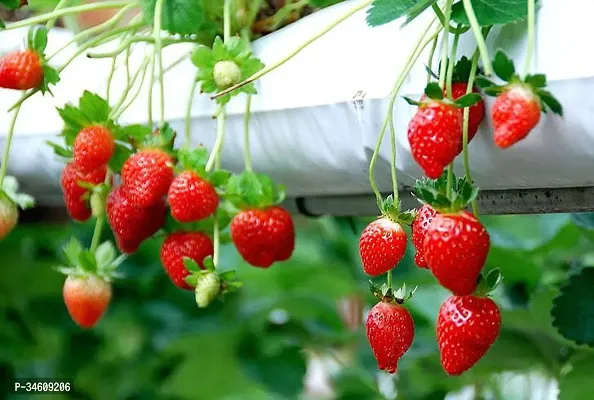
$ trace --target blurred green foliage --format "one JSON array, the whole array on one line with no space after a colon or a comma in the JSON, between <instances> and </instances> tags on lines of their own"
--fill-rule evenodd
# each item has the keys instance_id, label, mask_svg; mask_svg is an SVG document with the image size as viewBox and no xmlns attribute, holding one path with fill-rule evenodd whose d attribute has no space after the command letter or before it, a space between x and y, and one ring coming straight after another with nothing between
<instances>
[{"instance_id":1,"label":"blurred green foliage","mask_svg":"<svg viewBox=\"0 0 594 400\"><path fill-rule=\"evenodd\" d=\"M50 268L61 260L60 249L73 234L89 243L93 226L83 224L21 226L0 244L0 398L10 398L13 377L46 377L72 379L74 391L68 396L39 396L43 399L236 399L255 400L303 398L307 356L341 353L344 367L331 377L337 399L380 399L389 397L377 384L377 368L361 325L351 330L337 309L337 300L347 297L361 299L367 309L375 300L367 290L367 277L362 273L358 253L358 234L369 220L325 218L298 221L297 249L291 261L263 270L244 265L231 245L224 247L221 260L223 267L238 267L238 278L246 284L240 291L202 311L196 307L192 293L177 290L164 274L159 259L159 240L149 241L120 267L126 278L115 282L113 301L105 317L92 332L79 329L70 319L62 302L61 289L64 277ZM396 385L399 399L438 399L467 385L489 386L498 372L507 371L536 371L560 382L562 400L585 399L591 393L594 351L563 338L552 325L551 307L569 273L578 273L587 265L592 265L594 234L590 231L594 217L557 215L483 217L493 240L487 268L500 268L506 280L493 296L503 310L503 327L499 340L481 362L460 378L447 377L440 366L434 330L437 310L448 294L427 271L413 266L413 245L394 273L395 284L419 285L418 291L407 304L415 320L416 333L414 345L401 361ZM563 298L567 309L594 306L580 303L579 294ZM594 317L581 312L581 327ZM565 318L563 324L571 324L572 318Z\"/></svg>"}]
</instances>

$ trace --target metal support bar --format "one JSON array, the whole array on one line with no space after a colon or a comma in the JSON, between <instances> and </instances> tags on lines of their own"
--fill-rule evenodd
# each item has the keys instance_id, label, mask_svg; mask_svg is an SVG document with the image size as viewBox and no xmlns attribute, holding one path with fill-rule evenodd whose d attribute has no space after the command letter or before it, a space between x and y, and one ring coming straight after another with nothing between
<instances>
[{"instance_id":1,"label":"metal support bar","mask_svg":"<svg viewBox=\"0 0 594 400\"><path fill-rule=\"evenodd\" d=\"M486 190L479 193L478 202L481 214L489 215L520 214L567 213L590 212L594 211L594 187L572 187L574 188L540 189ZM324 215L345 216L373 216L379 213L374 195L367 195L306 197L290 198L285 201L284 206L293 213L314 216ZM418 207L419 203L412 194L412 188L404 187L400 194L403 209L409 209Z\"/></svg>"}]
</instances>

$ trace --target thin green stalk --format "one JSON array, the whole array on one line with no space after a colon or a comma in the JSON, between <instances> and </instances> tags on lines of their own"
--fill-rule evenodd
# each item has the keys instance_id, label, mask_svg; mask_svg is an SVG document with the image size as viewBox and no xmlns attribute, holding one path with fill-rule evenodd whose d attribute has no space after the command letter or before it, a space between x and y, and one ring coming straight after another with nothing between
<instances>
[{"instance_id":1,"label":"thin green stalk","mask_svg":"<svg viewBox=\"0 0 594 400\"><path fill-rule=\"evenodd\" d=\"M485 75L489 76L493 74L493 69L488 50L486 44L485 40L481 31L481 27L479 23L475 13L472 5L471 0L462 0L464 8L469 20L471 28L475 37L480 54L484 69Z\"/></svg>"},{"instance_id":2,"label":"thin green stalk","mask_svg":"<svg viewBox=\"0 0 594 400\"><path fill-rule=\"evenodd\" d=\"M397 156L396 137L396 133L393 121L393 118L390 118L389 123L390 128L391 154L391 158L390 162L393 193L394 204L398 207L398 210L400 210L399 205L399 194L398 190L397 169Z\"/></svg>"},{"instance_id":3,"label":"thin green stalk","mask_svg":"<svg viewBox=\"0 0 594 400\"><path fill-rule=\"evenodd\" d=\"M470 183L474 183L471 174L468 148L469 130L469 122L470 108L468 107L463 110L463 161L465 174L466 178ZM472 93L478 65L478 62L480 54L478 48L473 55L471 68L466 94ZM478 218L479 212L477 203L475 199L472 203L473 214Z\"/></svg>"},{"instance_id":4,"label":"thin green stalk","mask_svg":"<svg viewBox=\"0 0 594 400\"><path fill-rule=\"evenodd\" d=\"M190 52L189 52L179 57L166 67L165 66L164 73L170 72L169 71L190 57L192 53Z\"/></svg>"},{"instance_id":5,"label":"thin green stalk","mask_svg":"<svg viewBox=\"0 0 594 400\"><path fill-rule=\"evenodd\" d=\"M453 162L449 164L449 166L447 168L447 192L448 196L451 196L452 195L453 183L454 178L453 173Z\"/></svg>"},{"instance_id":6,"label":"thin green stalk","mask_svg":"<svg viewBox=\"0 0 594 400\"><path fill-rule=\"evenodd\" d=\"M434 19L421 36L410 55L401 73L397 79L392 90L391 96L388 107L388 112L378 136L375 149L370 161L369 169L368 173L370 185L376 197L377 203L380 209L383 202L383 198L377 186L374 175L374 171L377 161L382 142L390 120L393 116L393 110L395 102L401 87L415 62L416 62L423 50L441 31L443 27L439 26L433 34L424 42L423 42L435 21Z\"/></svg>"},{"instance_id":7,"label":"thin green stalk","mask_svg":"<svg viewBox=\"0 0 594 400\"><path fill-rule=\"evenodd\" d=\"M165 122L164 111L165 100L164 87L164 78L162 56L162 40L161 35L162 29L162 19L164 0L156 0L154 15L154 27L153 34L155 41L154 49L156 66L157 66L159 81L159 90L160 112L160 126L163 126Z\"/></svg>"},{"instance_id":8,"label":"thin green stalk","mask_svg":"<svg viewBox=\"0 0 594 400\"><path fill-rule=\"evenodd\" d=\"M392 288L392 270L389 270L387 273L387 284L388 288Z\"/></svg>"},{"instance_id":9,"label":"thin green stalk","mask_svg":"<svg viewBox=\"0 0 594 400\"><path fill-rule=\"evenodd\" d=\"M217 130L215 143L211 152L208 160L206 166L206 172L212 171L216 160L220 155L224 141L225 129L225 120L226 116L225 113L224 106L219 106L219 108L217 111Z\"/></svg>"},{"instance_id":10,"label":"thin green stalk","mask_svg":"<svg viewBox=\"0 0 594 400\"><path fill-rule=\"evenodd\" d=\"M198 86L198 79L194 78L191 88L188 100L187 105L184 124L185 128L185 146L189 148L191 145L191 114L193 102L195 95L196 90Z\"/></svg>"},{"instance_id":11,"label":"thin green stalk","mask_svg":"<svg viewBox=\"0 0 594 400\"><path fill-rule=\"evenodd\" d=\"M155 61L154 53L150 63L151 67L149 76L148 89L148 97L147 95L148 104L147 115L148 123L151 127L153 124L153 97L154 83Z\"/></svg>"},{"instance_id":12,"label":"thin green stalk","mask_svg":"<svg viewBox=\"0 0 594 400\"><path fill-rule=\"evenodd\" d=\"M113 27L118 23L129 10L135 7L135 4L130 4L119 11L112 17L108 20L98 25L78 33L69 41L57 50L51 55L47 59L48 61L74 43L78 43L89 38L91 36L104 31Z\"/></svg>"},{"instance_id":13,"label":"thin green stalk","mask_svg":"<svg viewBox=\"0 0 594 400\"><path fill-rule=\"evenodd\" d=\"M150 59L149 57L145 57L145 58L133 77L128 81L126 87L123 92L115 106L113 105L111 119L117 119L121 114L120 109L126 100L130 91L135 84L138 78L144 79L143 76L142 71L147 69Z\"/></svg>"},{"instance_id":14,"label":"thin green stalk","mask_svg":"<svg viewBox=\"0 0 594 400\"><path fill-rule=\"evenodd\" d=\"M231 35L231 0L225 0L224 5L224 34L223 39L225 43L230 39Z\"/></svg>"},{"instance_id":15,"label":"thin green stalk","mask_svg":"<svg viewBox=\"0 0 594 400\"><path fill-rule=\"evenodd\" d=\"M109 105L110 102L111 86L116 67L117 57L118 56L114 56L110 67L110 72L107 79L106 92L106 100Z\"/></svg>"},{"instance_id":16,"label":"thin green stalk","mask_svg":"<svg viewBox=\"0 0 594 400\"><path fill-rule=\"evenodd\" d=\"M432 71L433 62L438 41L438 36L436 36L433 41L429 56L427 67ZM430 83L433 78L433 77L432 73L428 71L427 76L427 83Z\"/></svg>"},{"instance_id":17,"label":"thin green stalk","mask_svg":"<svg viewBox=\"0 0 594 400\"><path fill-rule=\"evenodd\" d=\"M8 135L7 134L2 161L0 168L0 188L4 187L3 186L4 179L7 173L9 156L10 156L10 150L12 141L14 134L16 122L20 111L22 106L22 102L14 109L13 117L9 126ZM23 94L23 99L25 96Z\"/></svg>"},{"instance_id":18,"label":"thin green stalk","mask_svg":"<svg viewBox=\"0 0 594 400\"><path fill-rule=\"evenodd\" d=\"M255 81L265 75L279 67L291 59L312 43L330 31L335 27L356 13L370 5L375 0L367 0L341 16L311 37L283 58L275 63L273 63L239 83L211 97L213 99L220 97L248 84Z\"/></svg>"},{"instance_id":19,"label":"thin green stalk","mask_svg":"<svg viewBox=\"0 0 594 400\"><path fill-rule=\"evenodd\" d=\"M47 21L69 15L79 14L84 12L115 8L120 8L132 4L137 4L136 0L116 0L112 1L104 1L95 3L60 9L52 12L40 15L10 24L7 24L5 30L15 29L43 23Z\"/></svg>"},{"instance_id":20,"label":"thin green stalk","mask_svg":"<svg viewBox=\"0 0 594 400\"><path fill-rule=\"evenodd\" d=\"M536 11L535 0L528 0L528 44L526 57L524 69L524 76L528 75L531 69L532 59L535 47L536 16L535 17Z\"/></svg>"},{"instance_id":21,"label":"thin green stalk","mask_svg":"<svg viewBox=\"0 0 594 400\"><path fill-rule=\"evenodd\" d=\"M100 242L102 230L105 222L105 216L103 215L96 219L96 222L90 248L90 252L93 253L95 252Z\"/></svg>"},{"instance_id":22,"label":"thin green stalk","mask_svg":"<svg viewBox=\"0 0 594 400\"><path fill-rule=\"evenodd\" d=\"M449 41L449 32L448 28L450 23L452 0L446 0L446 3L444 15L445 15L444 28L442 36L442 49L441 62L439 74L439 83L440 87L445 88L447 66L447 62Z\"/></svg>"},{"instance_id":23,"label":"thin green stalk","mask_svg":"<svg viewBox=\"0 0 594 400\"><path fill-rule=\"evenodd\" d=\"M54 11L56 11L62 9L66 7L70 0L60 0L54 9ZM46 30L49 31L54 27L57 20L57 17L51 19L47 21L46 26Z\"/></svg>"},{"instance_id":24,"label":"thin green stalk","mask_svg":"<svg viewBox=\"0 0 594 400\"><path fill-rule=\"evenodd\" d=\"M246 102L246 108L244 116L244 144L243 142L244 148L245 170L251 173L252 169L252 165L250 147L250 133L249 126L251 114L251 102L252 96L248 94Z\"/></svg>"},{"instance_id":25,"label":"thin green stalk","mask_svg":"<svg viewBox=\"0 0 594 400\"><path fill-rule=\"evenodd\" d=\"M447 97L451 99L453 98L452 91L452 83L453 75L456 63L457 51L460 35L459 30L456 30L454 37L448 68L447 72L446 83L447 93Z\"/></svg>"},{"instance_id":26,"label":"thin green stalk","mask_svg":"<svg viewBox=\"0 0 594 400\"><path fill-rule=\"evenodd\" d=\"M129 96L122 96L121 102L117 106L112 109L118 111L113 114L113 119L116 120L130 107L137 98L141 92L148 68L152 56L147 56L139 68L135 76L133 77L129 87L128 88L125 93L129 94L129 92L133 87L138 76L140 75L141 79L135 91L128 101L124 105L122 100L124 100Z\"/></svg>"},{"instance_id":27,"label":"thin green stalk","mask_svg":"<svg viewBox=\"0 0 594 400\"><path fill-rule=\"evenodd\" d=\"M215 269L218 268L220 255L220 234L218 218L214 218L213 237L213 263L215 267Z\"/></svg>"},{"instance_id":28,"label":"thin green stalk","mask_svg":"<svg viewBox=\"0 0 594 400\"><path fill-rule=\"evenodd\" d=\"M112 51L99 53L88 53L87 57L95 59L106 58L110 58L121 53L129 48L132 43L144 42L147 43L156 43L155 37L145 36L132 36L123 41L119 47ZM197 39L189 37L187 38L161 38L161 44L162 48L175 44L184 43L196 43Z\"/></svg>"}]
</instances>

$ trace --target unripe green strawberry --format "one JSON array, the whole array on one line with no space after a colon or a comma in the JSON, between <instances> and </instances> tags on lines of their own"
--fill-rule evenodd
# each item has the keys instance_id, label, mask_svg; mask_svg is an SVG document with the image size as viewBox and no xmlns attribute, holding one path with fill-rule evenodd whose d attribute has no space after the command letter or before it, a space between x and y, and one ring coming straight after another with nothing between
<instances>
[{"instance_id":1,"label":"unripe green strawberry","mask_svg":"<svg viewBox=\"0 0 594 400\"><path fill-rule=\"evenodd\" d=\"M216 63L213 70L213 77L216 84L219 89L223 90L228 88L240 82L241 78L241 70L237 64L233 61L225 60Z\"/></svg>"},{"instance_id":2,"label":"unripe green strawberry","mask_svg":"<svg viewBox=\"0 0 594 400\"><path fill-rule=\"evenodd\" d=\"M205 273L201 273L198 278L195 290L195 296L196 302L199 308L205 308L216 298L219 293L221 288L221 284L219 276L214 272L209 272Z\"/></svg>"},{"instance_id":3,"label":"unripe green strawberry","mask_svg":"<svg viewBox=\"0 0 594 400\"><path fill-rule=\"evenodd\" d=\"M18 212L17 205L12 201L5 195L2 192L0 195L0 240L7 236L15 227L18 221Z\"/></svg>"}]
</instances>

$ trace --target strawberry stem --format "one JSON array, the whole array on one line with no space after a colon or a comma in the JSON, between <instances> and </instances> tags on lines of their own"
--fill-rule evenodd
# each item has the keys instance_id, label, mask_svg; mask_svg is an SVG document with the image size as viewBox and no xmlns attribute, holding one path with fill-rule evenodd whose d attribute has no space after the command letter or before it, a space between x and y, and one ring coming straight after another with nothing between
<instances>
[{"instance_id":1,"label":"strawberry stem","mask_svg":"<svg viewBox=\"0 0 594 400\"><path fill-rule=\"evenodd\" d=\"M376 197L378 208L382 208L383 199L375 181L374 172L382 142L387 128L390 121L393 117L393 110L396 99L401 87L414 64L424 49L439 33L443 27L439 26L433 34L427 40L423 41L433 25L437 18L433 19L419 39L409 58L396 82L392 91L388 107L388 112L378 136L375 149L370 161L369 170L369 177L370 185Z\"/></svg>"},{"instance_id":2,"label":"strawberry stem","mask_svg":"<svg viewBox=\"0 0 594 400\"><path fill-rule=\"evenodd\" d=\"M54 12L64 8L70 0L60 0L53 10ZM47 21L46 26L47 31L49 31L54 27L57 20L57 17L53 18L52 18Z\"/></svg>"},{"instance_id":3,"label":"strawberry stem","mask_svg":"<svg viewBox=\"0 0 594 400\"><path fill-rule=\"evenodd\" d=\"M444 30L442 34L442 49L441 62L439 74L439 84L441 88L445 87L447 65L448 49L449 42L448 40L449 28L451 13L452 0L447 0L446 2L444 14L445 16L443 23Z\"/></svg>"},{"instance_id":4,"label":"strawberry stem","mask_svg":"<svg viewBox=\"0 0 594 400\"><path fill-rule=\"evenodd\" d=\"M187 104L184 122L185 145L187 148L191 148L191 114L193 102L196 90L198 86L198 80L194 77L189 96Z\"/></svg>"},{"instance_id":5,"label":"strawberry stem","mask_svg":"<svg viewBox=\"0 0 594 400\"><path fill-rule=\"evenodd\" d=\"M392 289L392 270L389 270L387 273L387 284L388 288Z\"/></svg>"},{"instance_id":6,"label":"strawberry stem","mask_svg":"<svg viewBox=\"0 0 594 400\"><path fill-rule=\"evenodd\" d=\"M0 188L3 188L4 179L6 175L8 167L8 162L10 154L10 150L11 144L15 129L16 122L20 111L22 106L22 102L26 99L27 94L23 94L20 102L14 111L12 120L11 121L6 139L6 141L1 165L0 166Z\"/></svg>"},{"instance_id":7,"label":"strawberry stem","mask_svg":"<svg viewBox=\"0 0 594 400\"><path fill-rule=\"evenodd\" d=\"M447 169L447 188L446 190L447 196L451 198L452 194L454 178L453 169L453 163L454 162L450 163Z\"/></svg>"},{"instance_id":8,"label":"strawberry stem","mask_svg":"<svg viewBox=\"0 0 594 400\"><path fill-rule=\"evenodd\" d=\"M112 109L112 112L109 119L117 120L123 113L131 104L133 100L137 97L143 83L150 60L148 55L143 61L138 69L132 78L128 83L121 96L118 102ZM136 93L132 96L131 101L128 102L124 108L123 106L129 94L136 82L136 81L139 76L141 80L137 89Z\"/></svg>"},{"instance_id":9,"label":"strawberry stem","mask_svg":"<svg viewBox=\"0 0 594 400\"><path fill-rule=\"evenodd\" d=\"M103 227L105 221L105 217L102 215L96 219L96 222L90 248L91 253L95 252L99 244Z\"/></svg>"},{"instance_id":10,"label":"strawberry stem","mask_svg":"<svg viewBox=\"0 0 594 400\"><path fill-rule=\"evenodd\" d=\"M215 99L232 92L252 82L253 82L284 64L298 54L304 49L330 31L335 27L353 15L370 5L375 0L366 0L366 1L350 10L325 27L319 32L315 34L280 60L270 65L254 74L243 81L236 84L212 96L211 99Z\"/></svg>"},{"instance_id":11,"label":"strawberry stem","mask_svg":"<svg viewBox=\"0 0 594 400\"><path fill-rule=\"evenodd\" d=\"M60 9L52 12L40 15L10 24L7 24L4 30L9 30L40 24L47 21L65 16L83 13L83 12L94 11L105 9L120 8L130 5L137 5L137 0L116 0L114 1L105 1Z\"/></svg>"},{"instance_id":12,"label":"strawberry stem","mask_svg":"<svg viewBox=\"0 0 594 400\"><path fill-rule=\"evenodd\" d=\"M527 17L528 23L528 41L526 57L524 68L524 76L528 75L530 71L535 45L535 26L536 20L535 12L536 14L535 5L535 0L528 0L528 19Z\"/></svg>"},{"instance_id":13,"label":"strawberry stem","mask_svg":"<svg viewBox=\"0 0 594 400\"><path fill-rule=\"evenodd\" d=\"M129 108L138 97L143 87L144 82L150 61L152 58L152 54L151 56L147 56L143 62L143 65L139 69L133 79L134 81L139 74L141 76L141 80L134 93L130 98L128 102L124 104L118 112L114 115L113 119L116 120ZM142 69L142 71L139 70Z\"/></svg>"},{"instance_id":14,"label":"strawberry stem","mask_svg":"<svg viewBox=\"0 0 594 400\"><path fill-rule=\"evenodd\" d=\"M466 179L472 184L474 184L471 174L468 147L469 125L470 108L468 107L463 109L463 162ZM480 53L478 48L473 55L470 73L467 87L466 94L472 93L477 70ZM473 213L478 219L478 207L476 199L471 202Z\"/></svg>"},{"instance_id":15,"label":"strawberry stem","mask_svg":"<svg viewBox=\"0 0 594 400\"><path fill-rule=\"evenodd\" d=\"M113 78L116 68L117 56L113 56L111 65L110 69L110 72L107 79L106 86L106 101L109 105L110 103L111 87Z\"/></svg>"},{"instance_id":16,"label":"strawberry stem","mask_svg":"<svg viewBox=\"0 0 594 400\"><path fill-rule=\"evenodd\" d=\"M400 213L399 194L398 188L397 171L396 164L397 166L397 158L396 137L395 126L394 128L393 118L390 118L389 123L390 126L391 156L390 164L391 168L391 173L393 192L393 199L397 214Z\"/></svg>"},{"instance_id":17,"label":"strawberry stem","mask_svg":"<svg viewBox=\"0 0 594 400\"><path fill-rule=\"evenodd\" d=\"M250 149L250 136L249 125L251 114L251 100L252 96L248 94L246 102L246 108L244 118L244 152L245 166L245 170L252 173L252 165Z\"/></svg>"},{"instance_id":18,"label":"strawberry stem","mask_svg":"<svg viewBox=\"0 0 594 400\"><path fill-rule=\"evenodd\" d=\"M164 86L164 78L162 56L162 40L161 36L162 26L162 19L164 0L156 0L155 6L153 28L153 34L155 42L154 48L155 60L159 81L159 103L160 107L159 124L160 127L164 126L165 121L164 112L165 101Z\"/></svg>"},{"instance_id":19,"label":"strawberry stem","mask_svg":"<svg viewBox=\"0 0 594 400\"><path fill-rule=\"evenodd\" d=\"M460 27L458 26L455 33L448 67L447 72L446 80L447 96L449 99L453 99L452 90L452 83L453 75L455 68L455 62L457 54L457 50L460 36Z\"/></svg>"},{"instance_id":20,"label":"strawberry stem","mask_svg":"<svg viewBox=\"0 0 594 400\"><path fill-rule=\"evenodd\" d=\"M427 85L431 82L433 78L433 74L431 72L433 64L434 57L438 42L438 36L436 36L433 40L431 49L429 55L427 66L430 71L427 72Z\"/></svg>"},{"instance_id":21,"label":"strawberry stem","mask_svg":"<svg viewBox=\"0 0 594 400\"><path fill-rule=\"evenodd\" d=\"M231 36L231 0L225 0L224 5L224 29L223 33L224 33L223 39L224 43L228 42Z\"/></svg>"},{"instance_id":22,"label":"strawberry stem","mask_svg":"<svg viewBox=\"0 0 594 400\"><path fill-rule=\"evenodd\" d=\"M485 75L490 76L493 74L493 69L491 61L487 47L483 35L481 31L481 27L479 23L475 13L472 5L471 0L462 0L464 8L466 13L478 47L483 65Z\"/></svg>"}]
</instances>

